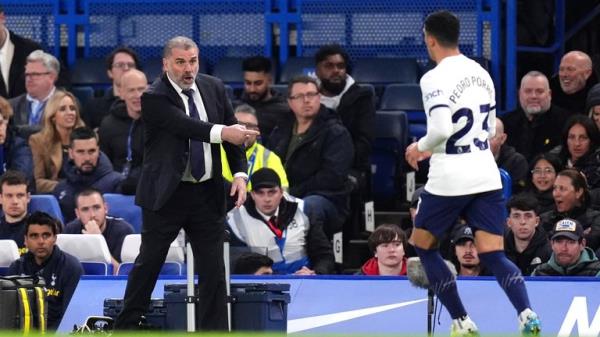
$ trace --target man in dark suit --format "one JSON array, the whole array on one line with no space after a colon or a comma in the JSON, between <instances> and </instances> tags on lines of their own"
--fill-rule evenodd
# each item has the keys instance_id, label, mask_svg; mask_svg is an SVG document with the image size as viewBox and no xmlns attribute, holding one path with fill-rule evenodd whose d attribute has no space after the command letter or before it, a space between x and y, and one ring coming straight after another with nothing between
<instances>
[{"instance_id":1,"label":"man in dark suit","mask_svg":"<svg viewBox=\"0 0 600 337\"><path fill-rule=\"evenodd\" d=\"M7 98L15 97L25 93L25 82L24 73L27 56L34 50L43 49L37 42L20 36L10 31L6 27L6 18L3 7L0 4L0 96Z\"/></svg>"},{"instance_id":2,"label":"man in dark suit","mask_svg":"<svg viewBox=\"0 0 600 337\"><path fill-rule=\"evenodd\" d=\"M259 133L239 125L235 125L236 121L222 82L211 76L199 75L199 48L190 38L176 37L167 42L163 54L163 64L165 71L161 78L157 79L142 97L142 118L145 124L144 164L135 202L143 208L142 244L134 267L129 276L123 308L116 321L115 329L134 329L139 327L140 317L147 310L151 294L171 243L176 237L180 229L184 228L191 242L199 280L198 288L197 321L200 328L207 330L225 330L227 326L226 303L226 287L224 275L223 248L225 205L225 190L221 175L220 142L222 144L234 176L229 196L236 196L235 205L239 207L244 203L246 195L246 159L240 146L246 138Z\"/></svg>"}]
</instances>

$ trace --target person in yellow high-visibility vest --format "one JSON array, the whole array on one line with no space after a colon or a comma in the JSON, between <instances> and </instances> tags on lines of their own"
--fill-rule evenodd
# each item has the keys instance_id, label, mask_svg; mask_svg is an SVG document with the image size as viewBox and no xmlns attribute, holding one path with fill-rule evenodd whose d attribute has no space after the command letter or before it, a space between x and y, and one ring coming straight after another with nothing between
<instances>
[{"instance_id":1,"label":"person in yellow high-visibility vest","mask_svg":"<svg viewBox=\"0 0 600 337\"><path fill-rule=\"evenodd\" d=\"M261 168L266 167L273 169L281 179L282 186L287 192L289 185L286 172L278 155L266 148L261 144L257 142L257 136L249 136L244 144L245 152L248 163L248 177L257 170ZM235 116L239 123L252 130L258 130L258 122L255 109L247 104L242 104L235 108ZM234 179L229 167L226 156L222 155L222 174L225 180L230 182ZM252 191L252 184L248 181L247 190ZM222 154L224 149L221 147Z\"/></svg>"}]
</instances>

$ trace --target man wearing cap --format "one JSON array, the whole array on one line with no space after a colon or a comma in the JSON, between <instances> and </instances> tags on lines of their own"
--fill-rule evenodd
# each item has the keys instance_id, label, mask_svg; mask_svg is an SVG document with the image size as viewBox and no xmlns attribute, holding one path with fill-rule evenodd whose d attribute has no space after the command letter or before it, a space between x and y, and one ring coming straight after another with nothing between
<instances>
[{"instance_id":1,"label":"man wearing cap","mask_svg":"<svg viewBox=\"0 0 600 337\"><path fill-rule=\"evenodd\" d=\"M566 218L555 223L554 232L551 238L551 246L553 252L548 262L540 265L533 271L532 276L600 276L600 262L591 248L586 247L586 242L581 224L577 220Z\"/></svg>"},{"instance_id":2,"label":"man wearing cap","mask_svg":"<svg viewBox=\"0 0 600 337\"><path fill-rule=\"evenodd\" d=\"M453 234L451 242L453 246L453 255L452 260L456 267L458 276L488 276L492 275L486 271L481 264L475 244L474 234L472 228L467 225L459 225Z\"/></svg>"},{"instance_id":3,"label":"man wearing cap","mask_svg":"<svg viewBox=\"0 0 600 337\"><path fill-rule=\"evenodd\" d=\"M269 168L261 168L253 173L250 178L253 186L250 197L242 207L234 209L228 213L227 220L233 234L231 240L233 245L248 246L252 251L267 255L275 261L272 268L275 273L304 275L327 274L333 272L334 262L332 247L323 230L319 225L309 223L308 217L303 211L304 201L284 194L279 177L275 171Z\"/></svg>"}]
</instances>

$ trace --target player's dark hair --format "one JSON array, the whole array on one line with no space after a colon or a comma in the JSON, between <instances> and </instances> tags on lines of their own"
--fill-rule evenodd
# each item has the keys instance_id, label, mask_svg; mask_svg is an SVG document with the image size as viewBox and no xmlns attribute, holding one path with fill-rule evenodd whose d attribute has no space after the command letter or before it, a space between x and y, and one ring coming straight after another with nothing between
<instances>
[{"instance_id":1,"label":"player's dark hair","mask_svg":"<svg viewBox=\"0 0 600 337\"><path fill-rule=\"evenodd\" d=\"M457 17L452 13L448 11L439 11L429 14L425 20L424 28L427 33L435 38L441 46L448 48L457 47L460 33L460 23Z\"/></svg>"},{"instance_id":2,"label":"player's dark hair","mask_svg":"<svg viewBox=\"0 0 600 337\"><path fill-rule=\"evenodd\" d=\"M259 72L270 73L272 68L271 60L263 56L253 56L244 59L242 63L242 69L245 73L246 71L250 72Z\"/></svg>"},{"instance_id":3,"label":"player's dark hair","mask_svg":"<svg viewBox=\"0 0 600 337\"><path fill-rule=\"evenodd\" d=\"M405 232L398 226L394 224L382 224L375 229L368 239L368 246L370 250L374 253L378 245L385 243L389 243L393 241L399 241L403 243L403 247L407 248L407 240Z\"/></svg>"}]
</instances>

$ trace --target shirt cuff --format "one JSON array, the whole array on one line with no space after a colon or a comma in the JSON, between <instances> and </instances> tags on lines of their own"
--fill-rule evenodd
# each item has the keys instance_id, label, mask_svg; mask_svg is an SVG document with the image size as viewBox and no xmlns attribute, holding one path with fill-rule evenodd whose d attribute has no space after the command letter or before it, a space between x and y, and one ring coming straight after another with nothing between
<instances>
[{"instance_id":1,"label":"shirt cuff","mask_svg":"<svg viewBox=\"0 0 600 337\"><path fill-rule=\"evenodd\" d=\"M248 180L249 179L247 174L243 172L238 172L234 174L234 178L242 177L247 183Z\"/></svg>"},{"instance_id":2,"label":"shirt cuff","mask_svg":"<svg viewBox=\"0 0 600 337\"><path fill-rule=\"evenodd\" d=\"M214 124L211 129L210 132L210 143L216 143L220 144L222 143L221 132L225 125L218 124Z\"/></svg>"}]
</instances>

